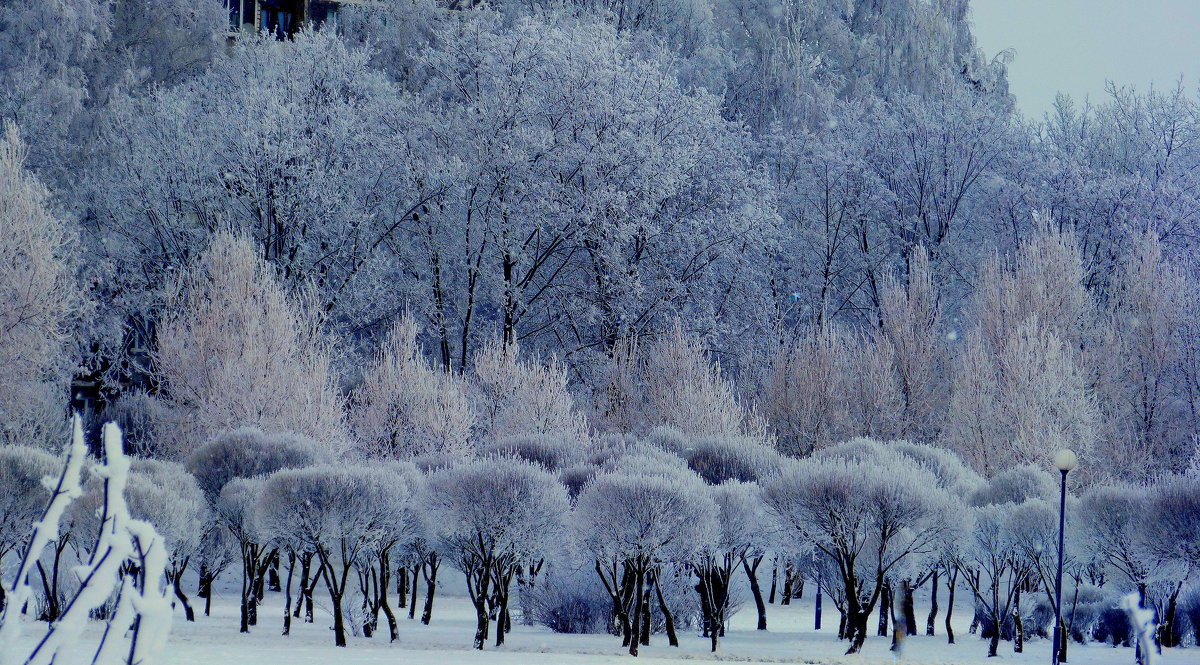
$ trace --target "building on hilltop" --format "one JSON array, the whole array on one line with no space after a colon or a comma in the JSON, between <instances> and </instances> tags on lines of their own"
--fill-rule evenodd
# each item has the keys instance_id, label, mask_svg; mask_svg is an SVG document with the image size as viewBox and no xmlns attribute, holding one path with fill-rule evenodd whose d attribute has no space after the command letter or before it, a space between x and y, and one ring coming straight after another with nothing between
<instances>
[{"instance_id":1,"label":"building on hilltop","mask_svg":"<svg viewBox=\"0 0 1200 665\"><path fill-rule=\"evenodd\" d=\"M268 31L282 39L293 35L306 25L318 25L334 16L339 6L347 4L357 4L371 0L223 0L229 15L229 28L231 36L246 32Z\"/></svg>"}]
</instances>

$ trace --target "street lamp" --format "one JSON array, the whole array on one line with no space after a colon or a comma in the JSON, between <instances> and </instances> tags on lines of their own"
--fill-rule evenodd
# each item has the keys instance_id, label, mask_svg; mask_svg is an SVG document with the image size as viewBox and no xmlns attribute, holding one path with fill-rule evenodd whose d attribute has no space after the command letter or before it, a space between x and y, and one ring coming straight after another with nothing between
<instances>
[{"instance_id":1,"label":"street lamp","mask_svg":"<svg viewBox=\"0 0 1200 665\"><path fill-rule=\"evenodd\" d=\"M1052 659L1052 665L1059 665L1062 646L1062 640L1066 637L1063 633L1061 602L1064 548L1066 480L1068 473L1076 467L1078 461L1075 453L1068 449L1061 449L1054 455L1054 463L1061 474L1059 535L1058 550L1058 562L1055 585L1055 622L1053 634Z\"/></svg>"}]
</instances>

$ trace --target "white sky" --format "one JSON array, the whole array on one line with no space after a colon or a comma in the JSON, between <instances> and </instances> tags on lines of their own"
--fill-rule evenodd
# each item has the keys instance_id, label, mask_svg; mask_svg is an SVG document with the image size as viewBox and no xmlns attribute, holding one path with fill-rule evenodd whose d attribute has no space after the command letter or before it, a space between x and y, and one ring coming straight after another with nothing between
<instances>
[{"instance_id":1,"label":"white sky","mask_svg":"<svg viewBox=\"0 0 1200 665\"><path fill-rule=\"evenodd\" d=\"M1017 54L1009 68L1010 89L1016 96L1019 109L1026 115L1039 118L1052 107L1056 92L1062 91L1081 101L1085 95L1099 102L1104 96L1105 80L1146 91L1152 83L1156 89L1173 88L1182 74L1185 87L1194 92L1200 79L1200 0L971 0L973 29L979 47L991 58L1005 48L1013 48Z\"/></svg>"}]
</instances>

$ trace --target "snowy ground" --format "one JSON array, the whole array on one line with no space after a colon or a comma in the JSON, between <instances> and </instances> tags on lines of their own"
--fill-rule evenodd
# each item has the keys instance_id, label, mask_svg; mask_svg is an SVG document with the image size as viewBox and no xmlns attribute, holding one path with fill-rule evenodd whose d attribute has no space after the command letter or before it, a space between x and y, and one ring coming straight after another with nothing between
<instances>
[{"instance_id":1,"label":"snowy ground","mask_svg":"<svg viewBox=\"0 0 1200 665\"><path fill-rule=\"evenodd\" d=\"M247 635L237 633L237 598L232 593L214 598L213 614L189 625L177 611L170 645L161 665L327 665L331 664L394 665L398 663L441 665L501 665L635 663L621 648L619 639L606 635L558 635L540 627L514 626L503 648L488 647L482 652L469 649L474 630L474 614L466 600L453 595L460 580L447 576L435 606L432 625L425 626L402 615L400 643L388 644L386 630L374 639L351 637L347 648L334 648L329 616L319 613L315 624L293 623L292 636L281 636L282 594L269 594L258 625ZM836 641L836 610L826 609L824 630L814 631L810 596L789 607L768 605L769 632L756 632L752 605L733 617L732 628L715 655L708 652L708 641L695 634L680 634L681 647L668 647L665 638L656 634L637 662L658 664L683 660L880 665L893 663L889 638L870 637L863 654L844 657L845 643ZM915 664L957 665L1004 662L1044 665L1050 661L1048 640L1033 639L1022 654L1013 654L1011 643L1002 643L999 659L985 659L987 643L966 632L971 614L960 596L956 609L958 644L947 646L945 636L909 638L902 661ZM1069 656L1071 664L1112 665L1133 663L1133 649L1072 645ZM1200 648L1166 650L1160 665L1193 665L1200 661ZM22 641L32 643L42 624L29 624Z\"/></svg>"}]
</instances>

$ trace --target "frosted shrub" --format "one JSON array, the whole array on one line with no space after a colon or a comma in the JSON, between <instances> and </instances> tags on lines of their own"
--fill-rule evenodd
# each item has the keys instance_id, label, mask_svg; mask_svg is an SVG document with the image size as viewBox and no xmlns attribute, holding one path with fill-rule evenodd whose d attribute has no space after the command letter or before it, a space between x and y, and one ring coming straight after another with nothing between
<instances>
[{"instance_id":1,"label":"frosted shrub","mask_svg":"<svg viewBox=\"0 0 1200 665\"><path fill-rule=\"evenodd\" d=\"M594 476L602 471L599 466L588 464L576 464L560 471L558 476L559 480L567 490L569 495L572 500L576 498L579 493Z\"/></svg>"},{"instance_id":2,"label":"frosted shrub","mask_svg":"<svg viewBox=\"0 0 1200 665\"><path fill-rule=\"evenodd\" d=\"M579 460L582 456L583 445L580 441L559 435L547 434L511 435L482 449L484 455L513 457L537 464L551 471L559 471Z\"/></svg>"},{"instance_id":3,"label":"frosted shrub","mask_svg":"<svg viewBox=\"0 0 1200 665\"><path fill-rule=\"evenodd\" d=\"M997 474L985 484L979 486L968 496L968 502L976 506L1010 503L1020 503L1028 499L1037 498L1050 502L1057 500L1058 484L1055 478L1047 472L1031 465L1013 467Z\"/></svg>"},{"instance_id":4,"label":"frosted shrub","mask_svg":"<svg viewBox=\"0 0 1200 665\"><path fill-rule=\"evenodd\" d=\"M680 455L690 446L690 438L677 428L669 425L660 425L649 431L642 440L646 443L659 448L665 451Z\"/></svg>"},{"instance_id":5,"label":"frosted shrub","mask_svg":"<svg viewBox=\"0 0 1200 665\"><path fill-rule=\"evenodd\" d=\"M640 434L659 426L669 426L688 436L744 436L759 437L765 435L765 423L754 411L743 406L731 381L723 375L719 365L711 360L699 341L684 331L678 320L655 341L643 348L629 341L616 353L605 394L607 418L618 430Z\"/></svg>"},{"instance_id":6,"label":"frosted shrub","mask_svg":"<svg viewBox=\"0 0 1200 665\"><path fill-rule=\"evenodd\" d=\"M588 570L560 570L556 568L549 571L538 586L528 593L527 610L534 623L544 626L557 633L583 634L605 632L611 623L611 605L605 597L605 591L597 577Z\"/></svg>"},{"instance_id":7,"label":"frosted shrub","mask_svg":"<svg viewBox=\"0 0 1200 665\"><path fill-rule=\"evenodd\" d=\"M778 453L772 448L757 440L743 437L702 437L692 442L682 453L689 467L710 484L718 484L731 480L743 482L752 482L776 468L780 460Z\"/></svg>"},{"instance_id":8,"label":"frosted shrub","mask_svg":"<svg viewBox=\"0 0 1200 665\"><path fill-rule=\"evenodd\" d=\"M129 454L141 457L155 457L169 456L173 451L162 449L163 425L170 422L172 417L170 408L161 400L143 391L137 391L121 396L104 410L104 419L116 423L123 432L126 449Z\"/></svg>"},{"instance_id":9,"label":"frosted shrub","mask_svg":"<svg viewBox=\"0 0 1200 665\"><path fill-rule=\"evenodd\" d=\"M190 447L217 432L245 426L293 432L339 446L346 442L342 399L334 383L329 347L323 336L319 311L313 303L292 296L249 240L219 232L170 287L158 331L154 359L173 418L166 431L167 447L182 457Z\"/></svg>"},{"instance_id":10,"label":"frosted shrub","mask_svg":"<svg viewBox=\"0 0 1200 665\"><path fill-rule=\"evenodd\" d=\"M516 344L488 343L474 357L474 380L476 392L476 409L480 416L480 425L485 434L493 440L500 440L513 435L530 434L547 434L580 441L587 439L587 424L581 413L576 411L574 400L567 388L568 378L565 367L552 359L547 366L530 359L522 359Z\"/></svg>"},{"instance_id":11,"label":"frosted shrub","mask_svg":"<svg viewBox=\"0 0 1200 665\"><path fill-rule=\"evenodd\" d=\"M330 453L315 441L298 435L268 433L250 426L217 434L194 451L187 459L185 465L196 478L202 490L210 497L216 497L228 482L236 478L250 478L266 475L285 468L296 468L331 461Z\"/></svg>"},{"instance_id":12,"label":"frosted shrub","mask_svg":"<svg viewBox=\"0 0 1200 665\"><path fill-rule=\"evenodd\" d=\"M48 491L43 484L43 479L53 475L59 464L55 457L39 449L21 446L1 446L0 451L0 487L5 488L0 494L0 563L10 553L18 551L25 543L29 535L29 525L40 518L49 497ZM0 595L5 591L0 585ZM0 596L0 608L4 601Z\"/></svg>"},{"instance_id":13,"label":"frosted shrub","mask_svg":"<svg viewBox=\"0 0 1200 665\"><path fill-rule=\"evenodd\" d=\"M349 422L357 438L359 449L368 456L406 458L433 453L461 457L468 454L468 443L476 416L461 377L432 367L421 351L417 341L418 326L407 314L393 326L364 374L363 383L352 393Z\"/></svg>"}]
</instances>

